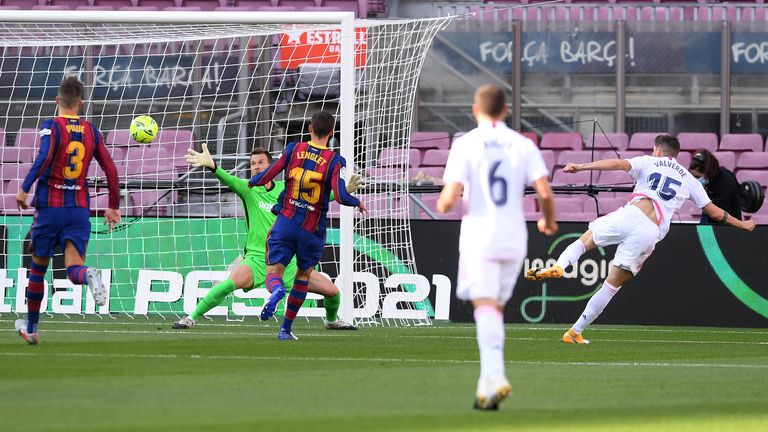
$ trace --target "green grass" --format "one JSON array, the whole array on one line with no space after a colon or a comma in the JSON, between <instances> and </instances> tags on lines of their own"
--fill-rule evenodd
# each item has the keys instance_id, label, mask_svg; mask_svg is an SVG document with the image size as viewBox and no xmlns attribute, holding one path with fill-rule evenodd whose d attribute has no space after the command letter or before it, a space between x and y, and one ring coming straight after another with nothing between
<instances>
[{"instance_id":1,"label":"green grass","mask_svg":"<svg viewBox=\"0 0 768 432\"><path fill-rule=\"evenodd\" d=\"M364 328L357 332L327 332L316 322L297 321L295 332L302 340L292 343L276 341L277 324L205 322L186 332L172 331L168 322L127 321L44 318L41 328L42 344L28 347L11 329L13 315L3 315L0 325L8 331L0 331L0 431L35 431L316 431L484 430L489 431L768 431L768 330L684 328L596 327L587 332L593 343L587 346L566 345L558 342L565 326L508 326L506 347L507 371L515 393L496 413L475 412L470 408L479 367L473 326L460 324L415 328Z\"/></svg>"}]
</instances>

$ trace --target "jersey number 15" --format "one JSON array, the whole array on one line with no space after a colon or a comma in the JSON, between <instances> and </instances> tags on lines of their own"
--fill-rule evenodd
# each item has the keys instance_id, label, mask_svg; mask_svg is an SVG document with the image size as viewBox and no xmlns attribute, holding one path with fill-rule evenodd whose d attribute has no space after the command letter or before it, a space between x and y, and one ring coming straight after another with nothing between
<instances>
[{"instance_id":1,"label":"jersey number 15","mask_svg":"<svg viewBox=\"0 0 768 432\"><path fill-rule=\"evenodd\" d=\"M674 188L683 184L679 181L669 177L663 177L660 173L656 172L649 175L649 180L651 183L650 189L656 191L660 198L666 201L670 200L676 196L677 192ZM661 188L659 189L660 184Z\"/></svg>"}]
</instances>

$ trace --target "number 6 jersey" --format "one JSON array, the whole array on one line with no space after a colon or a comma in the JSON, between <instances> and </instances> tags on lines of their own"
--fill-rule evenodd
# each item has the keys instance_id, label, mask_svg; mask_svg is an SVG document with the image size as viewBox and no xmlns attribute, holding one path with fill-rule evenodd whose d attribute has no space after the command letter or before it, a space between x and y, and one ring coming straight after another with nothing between
<instances>
[{"instance_id":1,"label":"number 6 jersey","mask_svg":"<svg viewBox=\"0 0 768 432\"><path fill-rule=\"evenodd\" d=\"M490 258L505 259L521 258L527 251L527 234L523 209L524 187L549 174L539 151L532 141L511 129L501 122L481 122L476 128L456 140L451 148L443 179L445 183L462 183L464 188L463 197L465 215L462 219L460 242L460 253L477 254Z\"/></svg>"},{"instance_id":2,"label":"number 6 jersey","mask_svg":"<svg viewBox=\"0 0 768 432\"><path fill-rule=\"evenodd\" d=\"M117 170L106 148L101 132L92 124L75 116L60 116L44 122L40 131L40 151L22 185L24 191L29 192L34 182L39 179L36 186L34 205L37 209L49 207L72 207L91 208L86 178L92 158L96 158L106 175L109 194L109 208L118 210L119 196Z\"/></svg>"},{"instance_id":3,"label":"number 6 jersey","mask_svg":"<svg viewBox=\"0 0 768 432\"><path fill-rule=\"evenodd\" d=\"M679 210L687 199L691 199L698 207L702 208L711 202L704 188L698 180L692 176L686 168L679 164L675 158L669 157L639 156L628 160L631 166L628 173L636 182L635 188L629 202L647 198L651 199L654 204L659 224L659 240L663 239L669 230L673 214Z\"/></svg>"}]
</instances>

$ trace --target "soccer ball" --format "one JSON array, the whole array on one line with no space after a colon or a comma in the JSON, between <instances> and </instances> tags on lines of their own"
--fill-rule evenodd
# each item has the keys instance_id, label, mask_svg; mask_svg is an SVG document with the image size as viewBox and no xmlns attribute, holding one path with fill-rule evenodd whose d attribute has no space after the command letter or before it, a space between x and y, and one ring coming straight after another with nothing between
<instances>
[{"instance_id":1,"label":"soccer ball","mask_svg":"<svg viewBox=\"0 0 768 432\"><path fill-rule=\"evenodd\" d=\"M154 119L149 116L143 115L133 119L130 125L130 134L136 142L146 144L151 143L156 138L158 131L158 126Z\"/></svg>"}]
</instances>

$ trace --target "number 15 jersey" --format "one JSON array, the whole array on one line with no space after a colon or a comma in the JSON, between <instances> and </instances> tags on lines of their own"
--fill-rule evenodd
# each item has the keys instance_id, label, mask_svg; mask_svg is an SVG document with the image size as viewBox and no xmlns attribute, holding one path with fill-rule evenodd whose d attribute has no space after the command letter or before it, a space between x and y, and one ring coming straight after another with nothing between
<instances>
[{"instance_id":1,"label":"number 15 jersey","mask_svg":"<svg viewBox=\"0 0 768 432\"><path fill-rule=\"evenodd\" d=\"M635 188L629 202L647 198L653 201L659 224L659 240L663 239L669 231L672 215L679 210L687 199L691 199L698 207L702 208L711 202L704 188L696 178L674 158L670 157L639 156L628 160L631 166L628 173L636 182Z\"/></svg>"},{"instance_id":2,"label":"number 15 jersey","mask_svg":"<svg viewBox=\"0 0 768 432\"><path fill-rule=\"evenodd\" d=\"M549 174L539 151L532 141L511 129L501 122L481 122L476 128L456 140L451 148L443 179L446 184L457 182L463 184L464 215L462 219L460 242L460 252L498 259L514 259L524 257L527 252L527 234L523 209L524 187Z\"/></svg>"}]
</instances>

